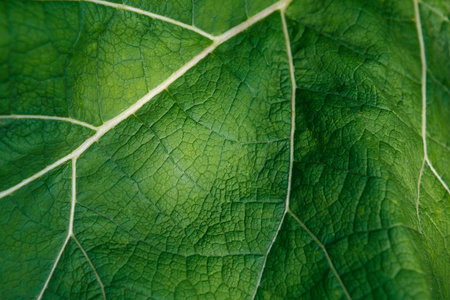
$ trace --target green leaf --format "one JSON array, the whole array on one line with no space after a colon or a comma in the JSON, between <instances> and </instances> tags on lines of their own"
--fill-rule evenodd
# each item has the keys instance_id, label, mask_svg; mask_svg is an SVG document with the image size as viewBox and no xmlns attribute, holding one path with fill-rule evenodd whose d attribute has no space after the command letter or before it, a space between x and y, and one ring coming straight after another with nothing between
<instances>
[{"instance_id":1,"label":"green leaf","mask_svg":"<svg viewBox=\"0 0 450 300\"><path fill-rule=\"evenodd\" d=\"M224 0L118 1L88 0L84 1L1 1L0 11L0 298L151 299L450 299L450 126L450 4L437 0L362 1L302 0Z\"/></svg>"}]
</instances>

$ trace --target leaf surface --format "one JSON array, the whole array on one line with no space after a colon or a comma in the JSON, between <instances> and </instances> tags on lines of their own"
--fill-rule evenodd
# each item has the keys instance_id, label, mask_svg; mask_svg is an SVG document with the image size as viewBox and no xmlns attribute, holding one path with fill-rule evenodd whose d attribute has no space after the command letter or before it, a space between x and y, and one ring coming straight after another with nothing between
<instances>
[{"instance_id":1,"label":"leaf surface","mask_svg":"<svg viewBox=\"0 0 450 300\"><path fill-rule=\"evenodd\" d=\"M0 235L0 299L16 298L277 299L450 299L449 271L450 200L449 179L450 52L449 5L443 1L302 1L150 1L130 0L126 2L90 1L5 1L0 3L0 216L3 231Z\"/></svg>"}]
</instances>

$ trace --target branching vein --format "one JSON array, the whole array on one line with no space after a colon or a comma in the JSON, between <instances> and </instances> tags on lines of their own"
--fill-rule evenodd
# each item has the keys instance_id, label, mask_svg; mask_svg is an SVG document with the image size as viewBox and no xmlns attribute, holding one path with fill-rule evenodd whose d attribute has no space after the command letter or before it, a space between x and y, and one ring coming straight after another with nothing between
<instances>
[{"instance_id":1,"label":"branching vein","mask_svg":"<svg viewBox=\"0 0 450 300\"><path fill-rule=\"evenodd\" d=\"M106 293L105 291L105 287L94 265L89 257L87 253L81 244L75 236L73 236L73 238L75 242L85 257L92 270L101 289L103 299L107 299Z\"/></svg>"},{"instance_id":2,"label":"branching vein","mask_svg":"<svg viewBox=\"0 0 450 300\"><path fill-rule=\"evenodd\" d=\"M99 0L80 0L83 1L99 4L105 6L112 7L114 8L128 11L147 16L151 18L160 20L169 23L173 24L186 29L197 33L213 41L215 38L214 36L192 25L189 25L170 18L168 17L147 11L134 7L128 5L115 3L107 1ZM78 0L73 0L76 1Z\"/></svg>"},{"instance_id":3,"label":"branching vein","mask_svg":"<svg viewBox=\"0 0 450 300\"><path fill-rule=\"evenodd\" d=\"M77 120L72 118L62 117L53 116L37 115L0 115L0 120L5 119L10 119L14 120L19 119L26 119L24 120L31 119L47 120L58 121L68 122L88 128L95 131L98 129L94 126L85 122Z\"/></svg>"},{"instance_id":4,"label":"branching vein","mask_svg":"<svg viewBox=\"0 0 450 300\"><path fill-rule=\"evenodd\" d=\"M37 298L38 300L42 299L43 296L54 273L64 251L70 239L70 237L71 236L67 235L61 248L57 255L57 256L54 263L53 264L49 274Z\"/></svg>"},{"instance_id":5,"label":"branching vein","mask_svg":"<svg viewBox=\"0 0 450 300\"><path fill-rule=\"evenodd\" d=\"M58 253L38 298L41 299L55 271L70 238L74 239L92 269L101 288L103 297L106 299L105 289L97 270L84 249L74 234L73 229L76 200L76 159L104 135L133 114L157 95L168 87L174 82L211 53L220 45L276 11L280 11L288 59L291 84L291 123L289 157L289 167L285 208L281 220L272 240L265 254L263 263L252 298L255 298L264 270L268 256L280 231L285 218L288 213L292 216L301 227L306 231L322 250L331 269L347 298L351 298L330 257L325 247L297 216L289 208L289 204L291 193L294 153L295 113L295 93L296 87L290 41L285 16L285 10L291 0L281 0L237 26L218 36L214 36L194 26L183 23L161 15L123 4L119 4L101 0L84 0L84 1L133 12L170 23L195 32L211 40L212 44L203 50L183 66L172 74L163 82L144 96L122 113L98 127L76 120L69 118L45 116L28 116L24 115L0 116L0 119L36 119L66 121L95 130L95 134L82 143L76 150L16 185L0 193L0 198L6 197L31 182L41 177L50 171L72 159L72 194L69 224L67 234L62 246ZM428 157L426 137L426 75L427 69L424 42L418 4L418 0L413 0L419 41L422 70L421 76L422 108L422 133L424 157L418 181L417 216L420 222L419 212L420 188L421 180L425 164L427 164L443 186L450 193L449 188L433 167Z\"/></svg>"},{"instance_id":6,"label":"branching vein","mask_svg":"<svg viewBox=\"0 0 450 300\"><path fill-rule=\"evenodd\" d=\"M450 21L448 17L446 16L440 11L434 7L427 3L419 0L420 4L425 6L431 11L441 18L444 22L450 23Z\"/></svg>"},{"instance_id":7,"label":"branching vein","mask_svg":"<svg viewBox=\"0 0 450 300\"><path fill-rule=\"evenodd\" d=\"M263 265L259 275L257 283L252 298L253 300L257 293L266 264L268 256L280 231L285 218L288 213L292 216L317 244L322 250L331 269L342 289L347 299L351 299L350 295L347 290L328 253L325 247L318 239L295 214L289 208L292 183L294 156L294 148L295 120L296 115L295 106L296 102L295 99L296 85L293 60L288 29L285 14L285 6L281 11L281 15L283 30L286 46L286 50L288 58L290 79L291 81L291 121L290 144L290 151L288 181L287 191L286 196L285 209L279 225L266 253L264 257Z\"/></svg>"},{"instance_id":8,"label":"branching vein","mask_svg":"<svg viewBox=\"0 0 450 300\"><path fill-rule=\"evenodd\" d=\"M320 241L309 229L293 212L289 210L288 212L296 221L308 234L316 243L322 250L327 261L330 267L330 268L341 287L347 299L351 300L351 297L346 288L343 282L332 261L325 247Z\"/></svg>"},{"instance_id":9,"label":"branching vein","mask_svg":"<svg viewBox=\"0 0 450 300\"><path fill-rule=\"evenodd\" d=\"M428 159L427 161L428 165L433 173L437 178L442 185L449 194L450 194L450 190L448 186L444 181L442 178L435 169L432 164Z\"/></svg>"},{"instance_id":10,"label":"branching vein","mask_svg":"<svg viewBox=\"0 0 450 300\"><path fill-rule=\"evenodd\" d=\"M76 199L76 159L72 159L72 184L71 191L72 189L71 198L71 204L68 229L67 235L61 248L54 262L45 282L37 298L38 300L42 299L43 296L54 273L64 251L69 241L73 235L73 227L74 215Z\"/></svg>"},{"instance_id":11,"label":"branching vein","mask_svg":"<svg viewBox=\"0 0 450 300\"><path fill-rule=\"evenodd\" d=\"M73 230L74 223L74 219L76 203L76 162L77 158L72 158L72 176L71 199L71 204L67 234L64 242L54 262L45 282L43 287L40 292L37 298L38 300L41 299L45 292L64 251L70 239L73 239L85 257L92 270L101 289L102 295L105 300L106 298L106 294L104 285L95 267L84 248L82 246L76 237Z\"/></svg>"},{"instance_id":12,"label":"branching vein","mask_svg":"<svg viewBox=\"0 0 450 300\"><path fill-rule=\"evenodd\" d=\"M425 163L429 166L433 173L448 193L450 194L450 189L435 169L432 164L430 160L428 155L427 140L427 62L424 42L424 38L422 29L419 5L419 0L413 0L417 34L419 43L420 50L421 66L421 84L422 106L422 135L424 162L421 169L419 176L418 183L418 193L416 207L417 212L417 216L419 220L419 226L420 224L419 208L420 204L420 186Z\"/></svg>"},{"instance_id":13,"label":"branching vein","mask_svg":"<svg viewBox=\"0 0 450 300\"><path fill-rule=\"evenodd\" d=\"M183 75L212 52L220 45L248 28L257 22L265 18L269 15L276 11L285 8L290 1L281 0L255 15L239 25L232 28L223 34L215 38L213 43L198 54L179 69L173 73L163 82L140 99L126 110L103 124L102 126L98 127L96 133L79 146L76 150L30 177L25 179L18 184L4 191L0 192L0 199L9 195L31 182L41 177L50 171L70 160L70 159L77 158L88 149L91 145L95 143L104 135L116 126L133 114L157 95L161 92L166 89L175 81Z\"/></svg>"},{"instance_id":14,"label":"branching vein","mask_svg":"<svg viewBox=\"0 0 450 300\"><path fill-rule=\"evenodd\" d=\"M252 299L254 299L258 291L265 268L269 254L281 229L283 223L286 215L289 209L289 204L291 192L292 179L292 175L294 159L294 145L295 123L295 99L296 85L294 72L294 68L289 35L285 15L285 11L289 2L285 2L288 3L280 10L286 49L288 59L290 79L291 83L291 120L290 141L288 181L287 186L287 190L285 204L285 208L281 219L277 229L271 242L264 256L263 264L257 280L256 286L252 295Z\"/></svg>"},{"instance_id":15,"label":"branching vein","mask_svg":"<svg viewBox=\"0 0 450 300\"><path fill-rule=\"evenodd\" d=\"M71 160L72 160L72 196L68 230L66 238L53 264L38 298L41 299L54 273L64 251L70 239L73 238L85 256L97 279L102 290L103 297L106 298L104 286L92 262L83 248L75 237L73 230L75 206L76 206L76 161L80 155L84 153L91 145L97 142L104 135L116 126L133 114L154 97L164 90L213 51L220 45L269 15L278 10L284 10L290 1L281 0L250 18L246 21L221 35L213 38L213 43L198 54L183 66L172 74L163 82L140 99L126 110L110 120L106 122L101 126L95 128L96 133L90 137L75 150L59 160L33 175L23 180L18 184L4 191L0 192L0 199L9 195L33 181L41 177L52 170ZM130 6L117 5L117 8L126 8L131 11L144 14L167 21L166 19L159 16L154 16L150 13L131 8ZM290 165L289 186L285 212L283 215L283 220L286 213L288 206L292 168L292 158ZM88 0L91 2L116 7L116 5L111 3L99 0ZM291 153L293 148L293 128L291 134ZM281 227L282 222L281 220L277 233ZM295 116L295 112L293 112L293 121ZM61 117L57 119L63 120ZM292 67L292 62L289 66ZM78 124L81 125L79 120ZM70 120L74 123L74 120Z\"/></svg>"}]
</instances>

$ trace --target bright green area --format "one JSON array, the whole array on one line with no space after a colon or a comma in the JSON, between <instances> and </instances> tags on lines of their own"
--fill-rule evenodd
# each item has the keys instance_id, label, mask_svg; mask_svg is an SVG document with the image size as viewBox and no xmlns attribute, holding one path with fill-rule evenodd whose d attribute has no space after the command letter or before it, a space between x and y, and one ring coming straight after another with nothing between
<instances>
[{"instance_id":1,"label":"bright green area","mask_svg":"<svg viewBox=\"0 0 450 300\"><path fill-rule=\"evenodd\" d=\"M85 150L76 161L76 187L72 183L71 159L0 200L0 299L34 298L39 295L53 267L53 272L42 298L102 299L103 291L111 299L450 299L450 193L444 188L450 184L450 21L449 3L437 0L419 3L427 63L426 92L428 162L424 163L422 136L422 68L413 1L293 0L285 13L294 69L296 110L289 212L285 213L290 164L291 102L291 78L282 21L278 10L218 47L174 82ZM212 43L207 38L182 27L136 13L87 2L4 1L0 3L0 191L7 190L73 152L96 132L75 122L79 120L98 127L127 109ZM220 1L198 0L153 1L127 0L125 4L165 16L218 36L275 3L269 0L246 0ZM76 198L73 233L59 259L56 258L68 234L71 205ZM6 119L1 116L34 115L44 119ZM75 120L48 120L47 116L69 118Z\"/></svg>"}]
</instances>

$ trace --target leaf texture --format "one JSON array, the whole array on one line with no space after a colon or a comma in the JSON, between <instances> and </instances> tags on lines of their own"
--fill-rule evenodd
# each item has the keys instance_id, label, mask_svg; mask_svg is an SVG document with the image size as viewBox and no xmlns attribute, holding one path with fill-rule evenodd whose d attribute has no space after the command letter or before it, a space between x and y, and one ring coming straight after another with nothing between
<instances>
[{"instance_id":1,"label":"leaf texture","mask_svg":"<svg viewBox=\"0 0 450 300\"><path fill-rule=\"evenodd\" d=\"M0 6L0 221L0 298L77 299L450 299L450 189L449 119L450 111L450 4L437 0L364 1L264 0L231 0L115 1L91 0L83 1L1 1Z\"/></svg>"}]
</instances>

